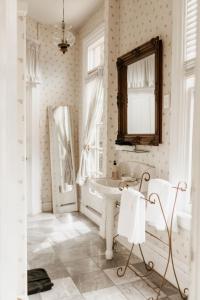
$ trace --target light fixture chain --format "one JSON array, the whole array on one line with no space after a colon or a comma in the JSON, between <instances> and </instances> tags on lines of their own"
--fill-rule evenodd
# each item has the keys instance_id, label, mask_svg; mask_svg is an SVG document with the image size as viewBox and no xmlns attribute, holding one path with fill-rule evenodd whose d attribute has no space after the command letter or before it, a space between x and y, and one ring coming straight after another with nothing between
<instances>
[{"instance_id":1,"label":"light fixture chain","mask_svg":"<svg viewBox=\"0 0 200 300\"><path fill-rule=\"evenodd\" d=\"M63 23L64 21L64 12L65 14L64 5L64 0L63 1Z\"/></svg>"},{"instance_id":2,"label":"light fixture chain","mask_svg":"<svg viewBox=\"0 0 200 300\"><path fill-rule=\"evenodd\" d=\"M65 39L65 21L64 16L65 12L64 7L64 0L63 1L63 14L62 27L63 41L64 43Z\"/></svg>"},{"instance_id":3,"label":"light fixture chain","mask_svg":"<svg viewBox=\"0 0 200 300\"><path fill-rule=\"evenodd\" d=\"M63 17L61 24L61 34L60 41L58 45L58 47L63 54L65 54L68 50L69 47L73 46L73 45L75 41L75 37L71 31L67 30L65 22L65 0L62 1L63 5L63 11L62 9ZM60 26L59 27L60 29Z\"/></svg>"}]
</instances>

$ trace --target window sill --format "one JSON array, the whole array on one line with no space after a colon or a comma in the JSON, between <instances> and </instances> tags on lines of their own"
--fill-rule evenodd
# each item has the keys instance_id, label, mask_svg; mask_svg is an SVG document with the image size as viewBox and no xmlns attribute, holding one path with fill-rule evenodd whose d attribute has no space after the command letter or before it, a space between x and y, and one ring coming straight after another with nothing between
<instances>
[{"instance_id":1,"label":"window sill","mask_svg":"<svg viewBox=\"0 0 200 300\"><path fill-rule=\"evenodd\" d=\"M178 226L183 229L189 231L191 230L191 223L192 215L188 213L182 212L180 212L180 214L179 212L177 216L178 220Z\"/></svg>"}]
</instances>

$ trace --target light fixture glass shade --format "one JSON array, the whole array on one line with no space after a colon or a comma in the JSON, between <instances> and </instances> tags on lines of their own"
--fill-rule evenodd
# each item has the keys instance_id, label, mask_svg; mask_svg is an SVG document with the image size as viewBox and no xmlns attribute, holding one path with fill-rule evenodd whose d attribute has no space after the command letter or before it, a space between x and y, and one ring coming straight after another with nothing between
<instances>
[{"instance_id":1,"label":"light fixture glass shade","mask_svg":"<svg viewBox=\"0 0 200 300\"><path fill-rule=\"evenodd\" d=\"M62 22L57 24L54 27L53 41L55 45L59 47L62 52L65 53L68 49L70 47L74 45L75 41L75 35L71 32L72 26L65 24L67 23Z\"/></svg>"}]
</instances>

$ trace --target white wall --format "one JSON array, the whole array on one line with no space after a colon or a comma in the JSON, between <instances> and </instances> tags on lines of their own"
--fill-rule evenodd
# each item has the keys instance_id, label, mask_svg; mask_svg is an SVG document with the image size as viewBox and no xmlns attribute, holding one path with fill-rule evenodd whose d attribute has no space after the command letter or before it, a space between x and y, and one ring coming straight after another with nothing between
<instances>
[{"instance_id":1,"label":"white wall","mask_svg":"<svg viewBox=\"0 0 200 300\"><path fill-rule=\"evenodd\" d=\"M18 35L18 50L17 57L18 55L17 63L18 61L17 70L18 83L17 90L17 126L18 134L17 132L18 150L18 159L17 157L18 165L17 169L18 177L18 189L19 201L16 212L17 216L17 222L18 224L15 229L19 240L18 245L18 264L17 268L18 288L18 294L22 299L25 297L27 290L27 285L26 281L27 277L27 238L26 240L27 232L26 219L27 211L26 188L26 122L25 124L26 116L26 86L25 82L26 62L26 15L27 11L26 6L26 1L22 0L18 2L18 17L17 21Z\"/></svg>"},{"instance_id":2,"label":"white wall","mask_svg":"<svg viewBox=\"0 0 200 300\"><path fill-rule=\"evenodd\" d=\"M1 114L0 121L0 145L1 149L0 154L0 197L1 201L0 212L0 235L1 239L0 244L0 300L7 300L15 299L19 296L24 297L26 292L26 212L25 185L25 117L24 113L25 105L25 86L24 82L25 44L25 18L24 13L20 7L20 12L17 18L17 1L13 0L2 0L0 3L0 87L1 93L0 110Z\"/></svg>"}]
</instances>

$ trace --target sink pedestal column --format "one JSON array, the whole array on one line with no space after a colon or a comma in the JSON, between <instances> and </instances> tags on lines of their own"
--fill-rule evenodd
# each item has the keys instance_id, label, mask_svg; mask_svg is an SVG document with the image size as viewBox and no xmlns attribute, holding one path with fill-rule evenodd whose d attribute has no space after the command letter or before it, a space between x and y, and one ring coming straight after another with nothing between
<instances>
[{"instance_id":1,"label":"sink pedestal column","mask_svg":"<svg viewBox=\"0 0 200 300\"><path fill-rule=\"evenodd\" d=\"M99 228L99 234L104 240L106 237L106 204L105 204L106 202L104 197L102 200L103 201L103 205L102 205L103 207L101 221Z\"/></svg>"},{"instance_id":2,"label":"sink pedestal column","mask_svg":"<svg viewBox=\"0 0 200 300\"><path fill-rule=\"evenodd\" d=\"M115 206L116 200L111 198L109 195L109 199L108 197L105 202L106 203L105 207L106 221L105 219L106 233L106 250L105 255L107 260L111 260L113 257L113 244L114 226L114 216Z\"/></svg>"}]
</instances>

